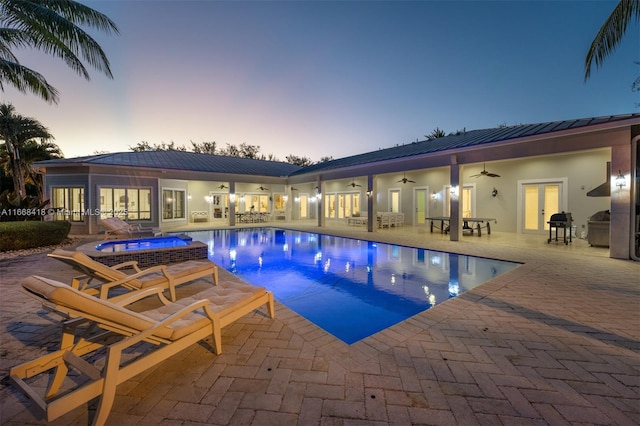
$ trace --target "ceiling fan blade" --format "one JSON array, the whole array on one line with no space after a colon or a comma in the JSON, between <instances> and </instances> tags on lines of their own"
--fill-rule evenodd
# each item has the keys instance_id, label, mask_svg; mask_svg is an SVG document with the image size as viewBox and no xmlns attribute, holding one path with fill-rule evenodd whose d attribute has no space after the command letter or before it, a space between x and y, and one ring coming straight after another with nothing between
<instances>
[{"instance_id":1,"label":"ceiling fan blade","mask_svg":"<svg viewBox=\"0 0 640 426\"><path fill-rule=\"evenodd\" d=\"M406 180L411 183L416 183L416 181L410 180Z\"/></svg>"},{"instance_id":2,"label":"ceiling fan blade","mask_svg":"<svg viewBox=\"0 0 640 426\"><path fill-rule=\"evenodd\" d=\"M475 177L476 178L481 176L483 174L476 174L474 175L469 176L471 177Z\"/></svg>"},{"instance_id":3,"label":"ceiling fan blade","mask_svg":"<svg viewBox=\"0 0 640 426\"><path fill-rule=\"evenodd\" d=\"M492 177L500 177L500 175L493 173L487 173L487 176Z\"/></svg>"}]
</instances>

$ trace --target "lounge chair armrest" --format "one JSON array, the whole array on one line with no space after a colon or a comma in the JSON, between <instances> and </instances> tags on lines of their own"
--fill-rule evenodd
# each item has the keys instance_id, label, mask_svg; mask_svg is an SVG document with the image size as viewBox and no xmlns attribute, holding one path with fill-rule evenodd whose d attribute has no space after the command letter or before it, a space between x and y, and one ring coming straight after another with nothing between
<instances>
[{"instance_id":1,"label":"lounge chair armrest","mask_svg":"<svg viewBox=\"0 0 640 426\"><path fill-rule=\"evenodd\" d=\"M71 287L80 291L92 294L97 294L101 285L104 284L101 282L96 282L92 284L92 282L94 279L93 277L86 275L80 275L72 278Z\"/></svg>"},{"instance_id":2,"label":"lounge chair armrest","mask_svg":"<svg viewBox=\"0 0 640 426\"><path fill-rule=\"evenodd\" d=\"M137 261L128 261L126 262L120 263L111 267L113 269L119 270L119 269L127 267L133 267L136 272L138 272L142 271L139 267Z\"/></svg>"},{"instance_id":3,"label":"lounge chair armrest","mask_svg":"<svg viewBox=\"0 0 640 426\"><path fill-rule=\"evenodd\" d=\"M143 276L153 273L162 272L165 277L169 280L169 277L166 271L166 265L159 265L141 271L137 273L128 276L119 280L110 282L103 284L100 288L100 299L107 299L109 290L115 287L122 286L126 286L129 282L137 279Z\"/></svg>"},{"instance_id":4,"label":"lounge chair armrest","mask_svg":"<svg viewBox=\"0 0 640 426\"><path fill-rule=\"evenodd\" d=\"M164 289L160 287L151 287L146 289L132 292L123 298L113 302L118 305L124 307L133 303L151 296L156 295L165 306L172 303L163 295Z\"/></svg>"}]
</instances>

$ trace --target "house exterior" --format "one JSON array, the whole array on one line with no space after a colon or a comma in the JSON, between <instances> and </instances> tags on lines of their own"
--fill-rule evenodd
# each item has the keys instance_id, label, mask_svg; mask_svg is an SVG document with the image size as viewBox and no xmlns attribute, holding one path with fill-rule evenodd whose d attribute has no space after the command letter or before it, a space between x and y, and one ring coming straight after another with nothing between
<instances>
[{"instance_id":1,"label":"house exterior","mask_svg":"<svg viewBox=\"0 0 640 426\"><path fill-rule=\"evenodd\" d=\"M167 233L193 223L206 228L232 226L244 221L292 223L310 221L322 229L355 217L362 219L349 221L376 233L380 212L401 213L405 225L426 226L432 217L449 217L449 238L455 242L463 236L465 218L495 218L500 232L548 234L550 215L561 212L571 212L573 231L579 237L587 235L591 216L597 212L609 211L609 248L611 257L638 260L640 253L638 246L640 202L638 190L640 114L621 115L458 132L438 139L415 142L303 167L286 163L174 151L127 152L39 162L35 165L44 175L45 193L55 211L49 218L71 220L73 233L98 233L100 219L112 215L146 226L159 227Z\"/></svg>"}]
</instances>

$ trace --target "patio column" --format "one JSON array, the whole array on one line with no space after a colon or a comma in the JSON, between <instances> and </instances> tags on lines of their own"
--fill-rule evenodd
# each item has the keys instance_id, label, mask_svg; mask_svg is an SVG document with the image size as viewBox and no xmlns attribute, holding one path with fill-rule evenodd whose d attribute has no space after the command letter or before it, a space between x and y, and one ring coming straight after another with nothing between
<instances>
[{"instance_id":1,"label":"patio column","mask_svg":"<svg viewBox=\"0 0 640 426\"><path fill-rule=\"evenodd\" d=\"M367 232L374 232L377 225L376 210L377 212L377 190L376 179L374 175L367 175Z\"/></svg>"},{"instance_id":2,"label":"patio column","mask_svg":"<svg viewBox=\"0 0 640 426\"><path fill-rule=\"evenodd\" d=\"M631 219L635 213L635 207L632 208L631 199L631 144L626 145L616 145L611 147L611 173L610 180L611 184L610 193L611 193L610 200L611 205L610 216L610 257L620 259L630 259L631 250L630 250L633 233L631 227ZM618 186L617 178L620 173L624 178L624 186Z\"/></svg>"},{"instance_id":3,"label":"patio column","mask_svg":"<svg viewBox=\"0 0 640 426\"><path fill-rule=\"evenodd\" d=\"M458 163L456 154L451 156L450 175L450 214L449 229L450 241L459 241L461 232L461 211L459 199L460 197L460 166Z\"/></svg>"},{"instance_id":4,"label":"patio column","mask_svg":"<svg viewBox=\"0 0 640 426\"><path fill-rule=\"evenodd\" d=\"M230 226L235 226L235 218L237 198L235 192L235 182L231 181L229 183L229 218L228 218Z\"/></svg>"},{"instance_id":5,"label":"patio column","mask_svg":"<svg viewBox=\"0 0 640 426\"><path fill-rule=\"evenodd\" d=\"M317 206L317 223L318 227L323 227L325 224L325 218L323 213L323 209L324 201L322 195L322 182L319 177L317 180L317 192L316 196Z\"/></svg>"}]
</instances>

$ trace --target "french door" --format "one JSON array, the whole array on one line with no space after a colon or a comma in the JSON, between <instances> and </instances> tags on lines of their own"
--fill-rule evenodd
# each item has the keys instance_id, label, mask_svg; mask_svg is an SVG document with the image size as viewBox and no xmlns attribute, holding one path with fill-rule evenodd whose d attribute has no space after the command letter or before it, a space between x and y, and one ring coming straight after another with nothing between
<instances>
[{"instance_id":1,"label":"french door","mask_svg":"<svg viewBox=\"0 0 640 426\"><path fill-rule=\"evenodd\" d=\"M563 179L556 181L534 182L523 182L520 184L521 226L522 233L543 233L549 230L548 222L553 214L566 210L566 201L564 191L566 183Z\"/></svg>"},{"instance_id":2,"label":"french door","mask_svg":"<svg viewBox=\"0 0 640 426\"><path fill-rule=\"evenodd\" d=\"M414 225L425 224L425 219L428 215L428 188L415 188L414 191L414 201L415 209L414 207L415 214L414 221Z\"/></svg>"}]
</instances>

